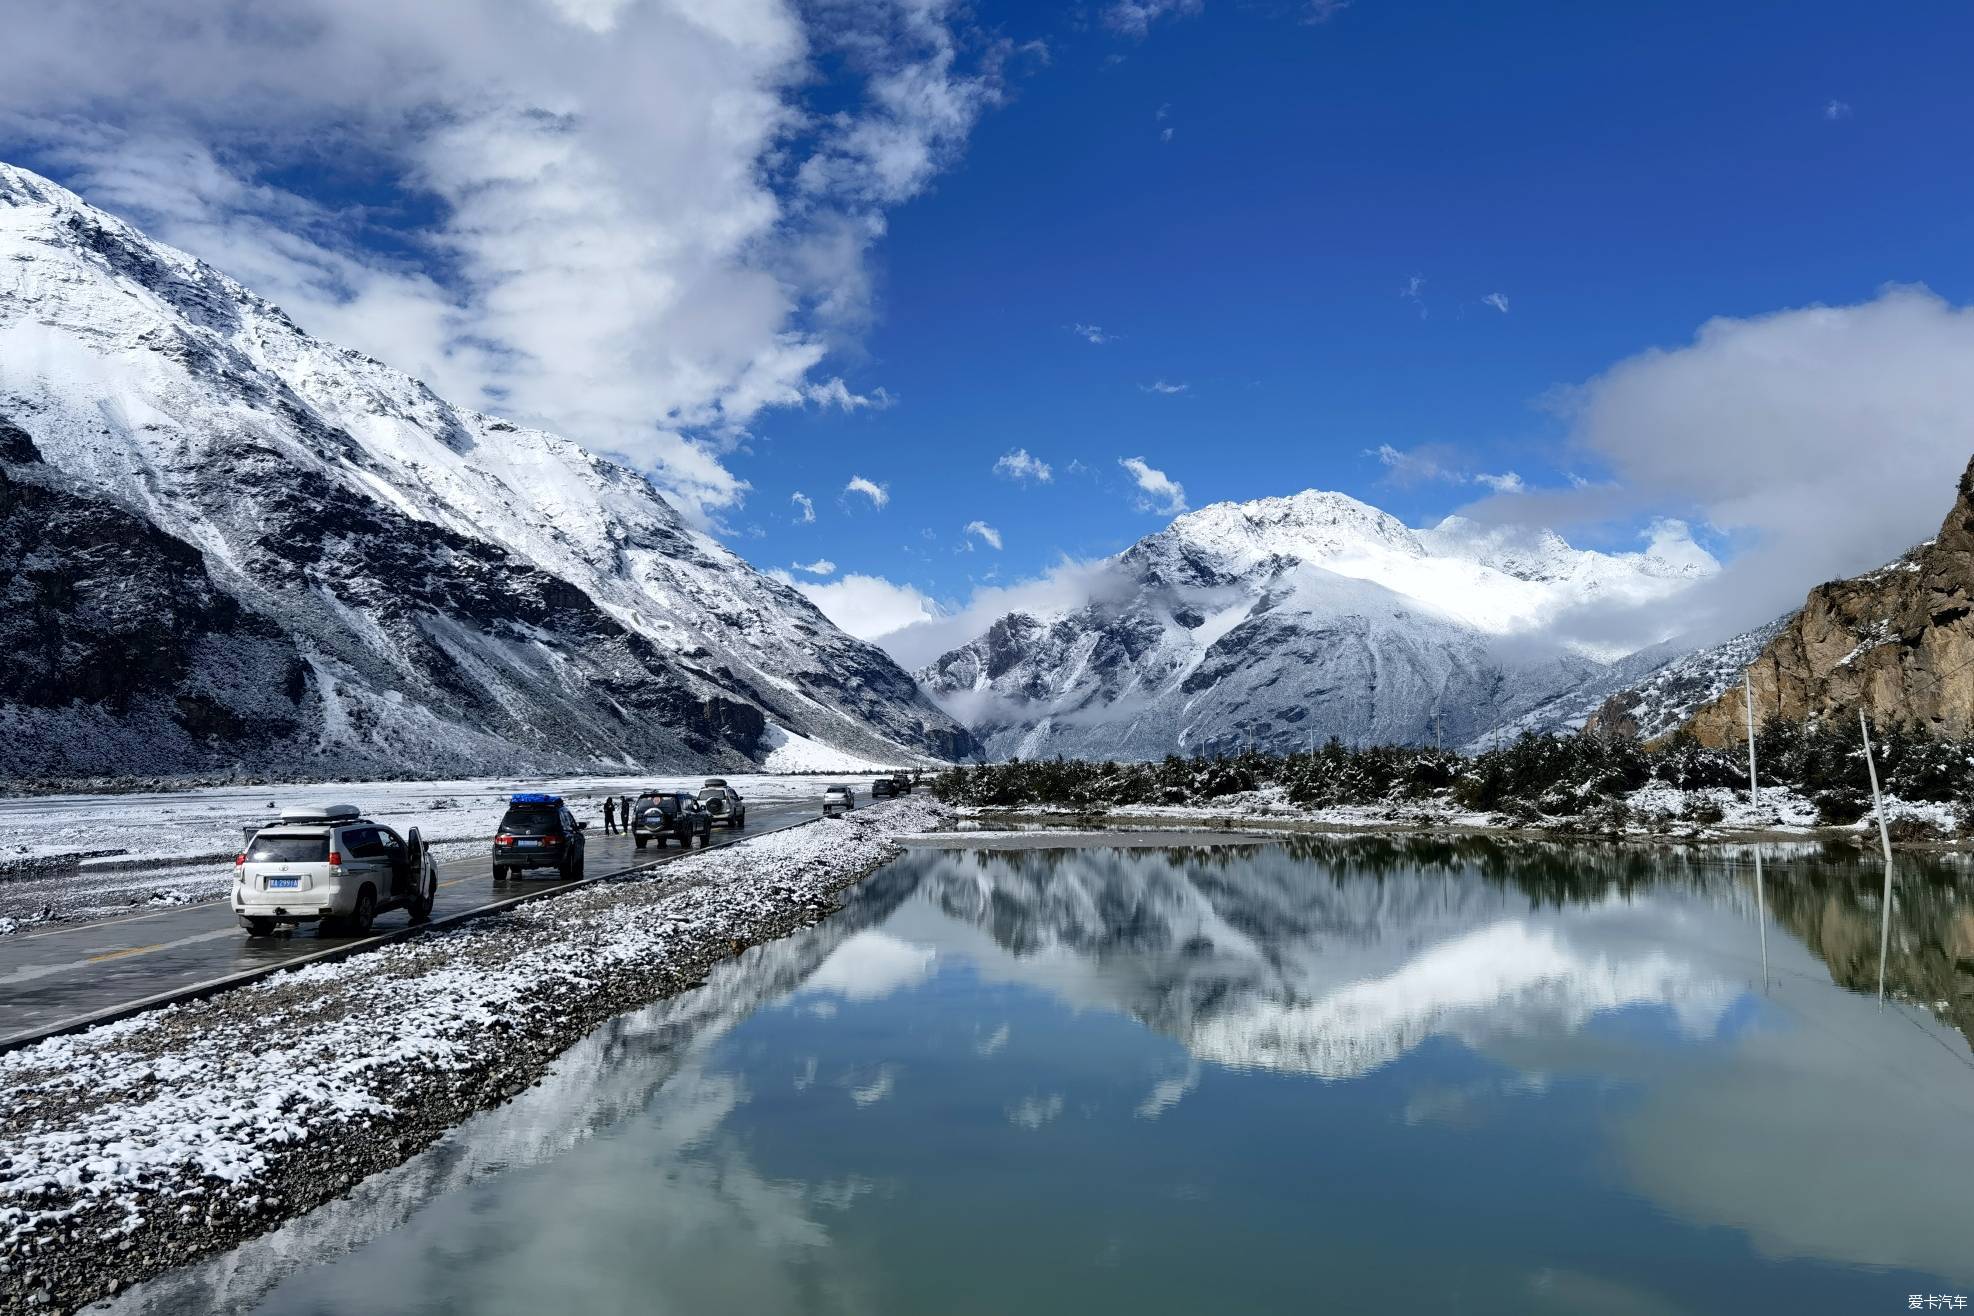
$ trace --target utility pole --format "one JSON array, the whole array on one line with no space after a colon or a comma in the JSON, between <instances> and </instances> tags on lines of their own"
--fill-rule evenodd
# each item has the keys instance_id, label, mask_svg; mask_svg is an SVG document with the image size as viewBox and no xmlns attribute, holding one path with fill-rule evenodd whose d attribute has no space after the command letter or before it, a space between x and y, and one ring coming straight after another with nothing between
<instances>
[{"instance_id":1,"label":"utility pole","mask_svg":"<svg viewBox=\"0 0 1974 1316\"><path fill-rule=\"evenodd\" d=\"M1870 741L1868 719L1861 705L1859 712L1863 745L1873 797L1885 866L1885 874L1881 914L1881 939L1878 994L1881 1009L1883 1004L1889 941L1889 925L1893 895L1893 868L1887 823Z\"/></svg>"},{"instance_id":2,"label":"utility pole","mask_svg":"<svg viewBox=\"0 0 1974 1316\"><path fill-rule=\"evenodd\" d=\"M1747 720L1751 814L1758 810L1758 782L1756 768L1755 730L1753 714L1752 687L1748 672L1744 670L1744 702ZM1763 992L1767 991L1769 974L1766 944L1765 880L1763 872L1761 846L1757 841L1754 852L1758 908L1758 927L1760 936Z\"/></svg>"}]
</instances>

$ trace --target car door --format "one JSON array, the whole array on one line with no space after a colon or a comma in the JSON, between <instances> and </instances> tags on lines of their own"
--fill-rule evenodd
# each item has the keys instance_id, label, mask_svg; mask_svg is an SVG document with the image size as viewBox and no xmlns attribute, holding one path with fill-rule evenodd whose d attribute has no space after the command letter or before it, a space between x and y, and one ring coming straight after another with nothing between
<instances>
[{"instance_id":1,"label":"car door","mask_svg":"<svg viewBox=\"0 0 1974 1316\"><path fill-rule=\"evenodd\" d=\"M388 860L377 828L372 825L347 829L342 836L343 855L346 880L355 879L357 885L369 881L381 896L389 891Z\"/></svg>"},{"instance_id":2,"label":"car door","mask_svg":"<svg viewBox=\"0 0 1974 1316\"><path fill-rule=\"evenodd\" d=\"M405 840L388 827L378 827L376 831L382 856L382 869L378 890L391 898L402 898L408 894L413 878L410 871Z\"/></svg>"}]
</instances>

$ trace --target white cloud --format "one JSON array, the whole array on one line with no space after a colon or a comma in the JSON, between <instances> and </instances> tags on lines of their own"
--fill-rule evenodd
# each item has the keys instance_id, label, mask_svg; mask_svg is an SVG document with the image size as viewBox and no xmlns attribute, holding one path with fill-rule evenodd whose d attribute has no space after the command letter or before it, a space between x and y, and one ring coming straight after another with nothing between
<instances>
[{"instance_id":1,"label":"white cloud","mask_svg":"<svg viewBox=\"0 0 1974 1316\"><path fill-rule=\"evenodd\" d=\"M1402 487L1426 481L1464 482L1465 477L1448 463L1453 459L1450 449L1437 445L1429 445L1403 451L1386 442L1375 449L1366 450L1366 455L1375 456L1389 473L1388 480Z\"/></svg>"},{"instance_id":2,"label":"white cloud","mask_svg":"<svg viewBox=\"0 0 1974 1316\"><path fill-rule=\"evenodd\" d=\"M1494 292L1486 295L1481 298L1482 303L1495 309L1505 315L1509 313L1510 307L1509 300L1506 295L1500 292Z\"/></svg>"},{"instance_id":3,"label":"white cloud","mask_svg":"<svg viewBox=\"0 0 1974 1316\"><path fill-rule=\"evenodd\" d=\"M1169 143L1173 138L1175 130L1171 127L1167 127L1161 130L1160 137L1161 143Z\"/></svg>"},{"instance_id":4,"label":"white cloud","mask_svg":"<svg viewBox=\"0 0 1974 1316\"><path fill-rule=\"evenodd\" d=\"M833 574L836 569L836 563L826 558L807 563L793 563L793 569L818 576L827 576Z\"/></svg>"},{"instance_id":5,"label":"white cloud","mask_svg":"<svg viewBox=\"0 0 1974 1316\"><path fill-rule=\"evenodd\" d=\"M1409 276L1401 286L1399 293L1400 298L1413 303L1422 319L1427 318L1428 312L1423 300L1423 290L1427 281L1423 276L1415 273Z\"/></svg>"},{"instance_id":6,"label":"white cloud","mask_svg":"<svg viewBox=\"0 0 1974 1316\"><path fill-rule=\"evenodd\" d=\"M964 605L945 612L925 599L928 615L887 631L862 636L880 645L908 670L918 669L954 648L975 639L1000 617L1014 611L1046 618L1081 606L1103 591L1111 577L1108 560L1080 561L1065 558L1042 576L1006 585L988 585L977 588Z\"/></svg>"},{"instance_id":7,"label":"white cloud","mask_svg":"<svg viewBox=\"0 0 1974 1316\"><path fill-rule=\"evenodd\" d=\"M1144 496L1139 499L1137 505L1141 511L1154 512L1169 516L1184 512L1187 507L1183 486L1172 480L1163 472L1151 467L1139 457L1119 458L1119 464L1129 472Z\"/></svg>"},{"instance_id":8,"label":"white cloud","mask_svg":"<svg viewBox=\"0 0 1974 1316\"><path fill-rule=\"evenodd\" d=\"M1119 33L1141 39L1146 36L1152 24L1167 16L1188 16L1202 12L1203 0L1116 0L1103 11L1105 24Z\"/></svg>"},{"instance_id":9,"label":"white cloud","mask_svg":"<svg viewBox=\"0 0 1974 1316\"><path fill-rule=\"evenodd\" d=\"M790 501L797 511L796 520L799 524L813 524L816 518L814 504L812 500L802 492L798 491L791 494Z\"/></svg>"},{"instance_id":10,"label":"white cloud","mask_svg":"<svg viewBox=\"0 0 1974 1316\"><path fill-rule=\"evenodd\" d=\"M828 583L791 582L833 622L859 639L878 640L913 625L938 620L943 614L937 603L912 585L894 583L881 577L852 573Z\"/></svg>"},{"instance_id":11,"label":"white cloud","mask_svg":"<svg viewBox=\"0 0 1974 1316\"><path fill-rule=\"evenodd\" d=\"M484 0L290 0L275 18L251 0L103 0L102 4L29 6L9 15L0 80L0 134L52 162L87 196L229 271L286 308L306 330L358 347L422 377L454 401L541 424L646 467L690 511L732 507L747 491L724 457L765 407L883 405L886 395L815 376L831 345L870 316L869 250L884 234L886 209L912 197L958 155L979 115L1000 100L1011 47L956 36L960 8L943 0L870 0L803 10L791 0L579 0L516 6ZM376 201L329 208L284 189L283 177L326 165L361 180ZM823 86L835 110L816 116L804 102Z\"/></svg>"},{"instance_id":12,"label":"white cloud","mask_svg":"<svg viewBox=\"0 0 1974 1316\"><path fill-rule=\"evenodd\" d=\"M1094 345L1101 345L1112 340L1113 336L1105 332L1100 325L1078 323L1069 327L1071 331Z\"/></svg>"},{"instance_id":13,"label":"white cloud","mask_svg":"<svg viewBox=\"0 0 1974 1316\"><path fill-rule=\"evenodd\" d=\"M963 529L965 534L978 537L996 550L1000 550L1003 546L1002 536L998 530L981 520L969 521Z\"/></svg>"},{"instance_id":14,"label":"white cloud","mask_svg":"<svg viewBox=\"0 0 1974 1316\"><path fill-rule=\"evenodd\" d=\"M1513 471L1497 474L1477 473L1472 477L1474 482L1485 486L1498 494L1522 493L1526 487L1521 477Z\"/></svg>"},{"instance_id":15,"label":"white cloud","mask_svg":"<svg viewBox=\"0 0 1974 1316\"><path fill-rule=\"evenodd\" d=\"M1830 121L1835 121L1847 119L1853 116L1853 107L1847 102L1836 99L1831 99L1826 104L1823 111L1823 117Z\"/></svg>"},{"instance_id":16,"label":"white cloud","mask_svg":"<svg viewBox=\"0 0 1974 1316\"><path fill-rule=\"evenodd\" d=\"M1869 303L1787 310L1751 318L1710 320L1685 347L1641 352L1553 400L1569 421L1575 446L1603 462L1613 479L1584 487L1527 493L1493 510L1504 518L1550 524L1671 515L1703 520L1739 548L1721 574L1682 597L1677 622L1715 633L1757 624L1799 605L1810 586L1876 566L1936 532L1974 445L1974 309L1954 306L1922 287L1891 287Z\"/></svg>"},{"instance_id":17,"label":"white cloud","mask_svg":"<svg viewBox=\"0 0 1974 1316\"><path fill-rule=\"evenodd\" d=\"M1034 480L1043 483L1051 482L1053 478L1052 466L1030 455L1025 448L1018 448L1002 455L994 464L994 473L1018 481Z\"/></svg>"},{"instance_id":18,"label":"white cloud","mask_svg":"<svg viewBox=\"0 0 1974 1316\"><path fill-rule=\"evenodd\" d=\"M861 494L868 498L874 507L881 508L887 505L890 500L888 486L874 482L860 475L855 475L847 482L844 488L845 494L854 493Z\"/></svg>"},{"instance_id":19,"label":"white cloud","mask_svg":"<svg viewBox=\"0 0 1974 1316\"><path fill-rule=\"evenodd\" d=\"M1142 385L1140 390L1160 395L1175 396L1187 392L1190 386L1185 383L1171 383L1163 379L1159 379L1147 385Z\"/></svg>"}]
</instances>

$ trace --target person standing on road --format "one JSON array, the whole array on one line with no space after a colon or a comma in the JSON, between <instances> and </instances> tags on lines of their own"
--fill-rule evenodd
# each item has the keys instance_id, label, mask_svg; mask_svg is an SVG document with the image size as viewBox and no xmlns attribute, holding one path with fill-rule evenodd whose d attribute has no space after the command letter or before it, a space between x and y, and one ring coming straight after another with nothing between
<instances>
[{"instance_id":1,"label":"person standing on road","mask_svg":"<svg viewBox=\"0 0 1974 1316\"><path fill-rule=\"evenodd\" d=\"M603 808L606 835L615 834L617 830L616 821L616 797L606 797Z\"/></svg>"},{"instance_id":2,"label":"person standing on road","mask_svg":"<svg viewBox=\"0 0 1974 1316\"><path fill-rule=\"evenodd\" d=\"M623 830L628 834L631 828L632 814L632 798L626 795L620 798L620 815L623 825Z\"/></svg>"}]
</instances>

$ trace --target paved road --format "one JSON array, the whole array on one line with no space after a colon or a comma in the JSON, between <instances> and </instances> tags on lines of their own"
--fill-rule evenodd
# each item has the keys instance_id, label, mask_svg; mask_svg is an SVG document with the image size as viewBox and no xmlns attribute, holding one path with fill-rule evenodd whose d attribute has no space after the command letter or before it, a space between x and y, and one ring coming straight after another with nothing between
<instances>
[{"instance_id":1,"label":"paved road","mask_svg":"<svg viewBox=\"0 0 1974 1316\"><path fill-rule=\"evenodd\" d=\"M362 940L324 935L313 926L271 938L250 938L239 925L226 900L84 924L63 925L0 939L0 1040L202 982ZM434 919L461 913L519 894L560 888L569 884L544 878L493 886L489 854L442 864ZM636 850L628 836L605 836L593 826L587 838L586 872L591 878L688 853L677 848ZM818 817L816 803L805 801L750 803L745 831L714 828L712 843L716 846ZM388 934L406 924L408 915L395 911L378 916L375 932Z\"/></svg>"}]
</instances>

